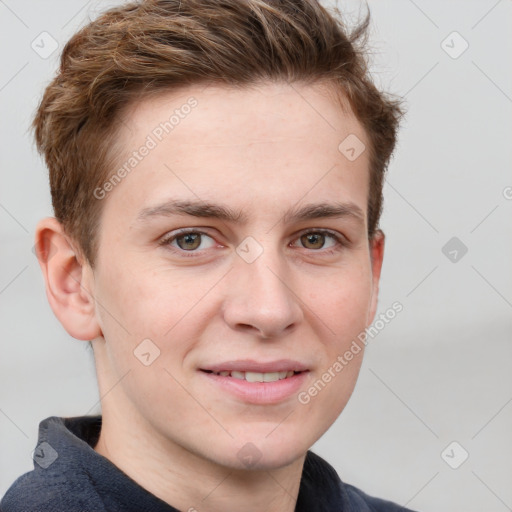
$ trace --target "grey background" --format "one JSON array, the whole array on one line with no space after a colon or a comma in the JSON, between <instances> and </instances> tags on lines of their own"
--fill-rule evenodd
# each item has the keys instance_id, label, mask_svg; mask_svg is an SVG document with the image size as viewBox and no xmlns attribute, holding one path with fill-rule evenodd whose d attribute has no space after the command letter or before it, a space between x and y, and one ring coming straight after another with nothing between
<instances>
[{"instance_id":1,"label":"grey background","mask_svg":"<svg viewBox=\"0 0 512 512\"><path fill-rule=\"evenodd\" d=\"M355 392L344 413L313 449L335 466L342 478L368 492L422 511L512 511L512 413L511 330L512 286L511 258L512 163L512 0L449 1L443 0L371 0L373 53L372 70L379 86L406 97L409 109L385 186L385 211L381 224L388 237L381 287L380 312L385 311L397 299L405 309L370 342ZM56 69L59 50L77 28L100 11L119 2L1 0L0 5L1 68L0 81L0 213L2 248L0 255L1 358L0 363L0 496L16 477L32 468L31 454L36 444L38 422L51 415L71 416L100 412L92 355L84 343L70 338L55 318L47 302L40 268L32 251L34 228L39 218L52 214L46 171L35 151L28 127L44 87ZM45 30L59 43L59 49L47 58L41 58L30 45ZM441 249L454 236L469 249L453 263ZM361 2L339 2L349 20L355 19ZM457 462L464 449L470 457L456 470L444 461ZM452 441L459 443L447 458L440 455ZM452 32L456 31L469 43L468 49L455 59L464 42Z\"/></svg>"}]
</instances>

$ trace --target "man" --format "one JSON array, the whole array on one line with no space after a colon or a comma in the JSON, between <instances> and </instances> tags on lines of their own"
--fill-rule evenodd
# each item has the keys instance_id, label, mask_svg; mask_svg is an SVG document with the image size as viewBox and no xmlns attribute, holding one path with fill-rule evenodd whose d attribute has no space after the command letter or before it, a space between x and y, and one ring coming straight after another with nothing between
<instances>
[{"instance_id":1,"label":"man","mask_svg":"<svg viewBox=\"0 0 512 512\"><path fill-rule=\"evenodd\" d=\"M49 168L55 218L42 219L36 230L37 249L51 308L71 337L92 343L102 404L102 417L50 418L42 422L33 471L17 479L1 503L1 511L250 511L405 510L398 505L372 497L339 479L332 467L308 450L341 414L355 386L364 350L364 332L375 316L385 238L379 227L383 177L395 144L401 105L375 89L367 73L363 50L357 45L368 26L368 18L349 36L340 22L315 1L225 0L217 2L186 0L129 3L105 13L76 34L63 50L60 70L45 92L34 122L37 143Z\"/></svg>"}]
</instances>

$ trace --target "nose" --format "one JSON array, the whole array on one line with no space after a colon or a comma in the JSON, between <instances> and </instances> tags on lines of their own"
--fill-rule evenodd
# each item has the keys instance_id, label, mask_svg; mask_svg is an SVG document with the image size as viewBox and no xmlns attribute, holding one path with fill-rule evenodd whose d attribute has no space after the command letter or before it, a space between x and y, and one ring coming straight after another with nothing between
<instances>
[{"instance_id":1,"label":"nose","mask_svg":"<svg viewBox=\"0 0 512 512\"><path fill-rule=\"evenodd\" d=\"M239 331L252 332L265 339L276 338L293 331L299 324L303 317L303 311L300 299L294 290L294 284L290 270L281 256L275 251L265 248L262 254L252 263L248 263L241 258L236 257L235 266L230 274L231 278L223 308L224 320L234 330Z\"/></svg>"}]
</instances>

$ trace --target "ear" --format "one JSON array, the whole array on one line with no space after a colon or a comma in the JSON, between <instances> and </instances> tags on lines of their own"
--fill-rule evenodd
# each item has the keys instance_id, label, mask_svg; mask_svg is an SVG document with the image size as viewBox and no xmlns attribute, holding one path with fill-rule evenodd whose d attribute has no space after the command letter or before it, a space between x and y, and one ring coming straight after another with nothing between
<instances>
[{"instance_id":1,"label":"ear","mask_svg":"<svg viewBox=\"0 0 512 512\"><path fill-rule=\"evenodd\" d=\"M47 298L54 313L67 332L73 337L80 340L91 340L103 334L95 317L95 301L93 295L93 274L90 265L85 260L74 247L59 221L51 216L41 220L36 227L35 238L35 250L45 281Z\"/></svg>"},{"instance_id":2,"label":"ear","mask_svg":"<svg viewBox=\"0 0 512 512\"><path fill-rule=\"evenodd\" d=\"M382 266L384 253L385 236L382 230L378 229L370 240L370 258L372 270L372 293L371 302L367 325L369 325L373 322L376 312L378 303L379 285Z\"/></svg>"}]
</instances>

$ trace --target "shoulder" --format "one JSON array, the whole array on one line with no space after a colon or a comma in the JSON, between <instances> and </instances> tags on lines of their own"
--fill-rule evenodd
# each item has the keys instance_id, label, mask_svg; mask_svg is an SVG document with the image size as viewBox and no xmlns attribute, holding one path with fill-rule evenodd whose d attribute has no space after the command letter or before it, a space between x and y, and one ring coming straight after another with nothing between
<instances>
[{"instance_id":1,"label":"shoulder","mask_svg":"<svg viewBox=\"0 0 512 512\"><path fill-rule=\"evenodd\" d=\"M70 512L88 512L92 510L103 512L105 508L89 482L81 475L75 475L71 480L64 474L58 474L54 472L43 472L35 469L18 478L10 487L0 503L0 512L59 512L63 511Z\"/></svg>"},{"instance_id":2,"label":"shoulder","mask_svg":"<svg viewBox=\"0 0 512 512\"><path fill-rule=\"evenodd\" d=\"M34 469L19 477L10 487L0 503L0 512L84 512L94 510L98 512L105 512L105 507L95 488L87 462L89 456L88 451L84 450L86 443L76 437L66 428L66 424L73 425L77 420L52 417L40 422L38 443L33 453ZM85 428L98 422L97 418L92 417L83 422Z\"/></svg>"},{"instance_id":3,"label":"shoulder","mask_svg":"<svg viewBox=\"0 0 512 512\"><path fill-rule=\"evenodd\" d=\"M393 502L371 496L352 485L343 483L353 510L363 512L414 512L411 510Z\"/></svg>"},{"instance_id":4,"label":"shoulder","mask_svg":"<svg viewBox=\"0 0 512 512\"><path fill-rule=\"evenodd\" d=\"M343 482L334 468L322 458L308 450L304 471L305 479L309 485L304 487L303 498L314 497L315 504L320 499L324 504L323 510L344 510L352 512L415 512L405 507L393 502L371 496L352 485ZM320 510L308 505L306 509Z\"/></svg>"}]
</instances>

